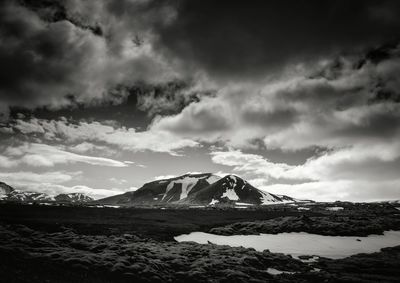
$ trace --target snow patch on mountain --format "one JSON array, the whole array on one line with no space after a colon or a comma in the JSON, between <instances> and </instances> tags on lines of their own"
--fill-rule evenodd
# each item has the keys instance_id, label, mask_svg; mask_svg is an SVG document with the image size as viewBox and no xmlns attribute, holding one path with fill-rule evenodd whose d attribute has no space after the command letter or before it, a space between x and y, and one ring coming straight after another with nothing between
<instances>
[{"instance_id":1,"label":"snow patch on mountain","mask_svg":"<svg viewBox=\"0 0 400 283\"><path fill-rule=\"evenodd\" d=\"M277 201L275 197L268 193L264 192L260 190L261 196L261 204L263 205L267 205L273 203L275 203Z\"/></svg>"},{"instance_id":2,"label":"snow patch on mountain","mask_svg":"<svg viewBox=\"0 0 400 283\"><path fill-rule=\"evenodd\" d=\"M170 182L167 187L164 195L162 199L164 200L168 193L175 185L176 184L180 184L181 186L181 193L179 197L179 201L180 200L187 198L190 192L197 183L199 180L204 179L210 184L214 183L220 179L220 177L214 175L210 175L210 176L206 178L204 177L200 177L189 175L185 175L181 178ZM165 181L160 181L160 183L163 182L167 182Z\"/></svg>"},{"instance_id":3,"label":"snow patch on mountain","mask_svg":"<svg viewBox=\"0 0 400 283\"><path fill-rule=\"evenodd\" d=\"M191 190L195 185L198 181L200 179L191 177L187 177L185 178L179 182L182 186L181 190L180 199L179 197L180 200L186 198Z\"/></svg>"},{"instance_id":4,"label":"snow patch on mountain","mask_svg":"<svg viewBox=\"0 0 400 283\"><path fill-rule=\"evenodd\" d=\"M231 200L237 201L238 199L239 201L239 198L234 189L228 189L222 194L222 198L226 197L227 198Z\"/></svg>"},{"instance_id":5,"label":"snow patch on mountain","mask_svg":"<svg viewBox=\"0 0 400 283\"><path fill-rule=\"evenodd\" d=\"M214 205L220 202L218 201L220 200L212 199L210 203L208 204L210 205Z\"/></svg>"},{"instance_id":6,"label":"snow patch on mountain","mask_svg":"<svg viewBox=\"0 0 400 283\"><path fill-rule=\"evenodd\" d=\"M214 175L212 175L205 180L210 184L214 183L221 179L221 177Z\"/></svg>"}]
</instances>

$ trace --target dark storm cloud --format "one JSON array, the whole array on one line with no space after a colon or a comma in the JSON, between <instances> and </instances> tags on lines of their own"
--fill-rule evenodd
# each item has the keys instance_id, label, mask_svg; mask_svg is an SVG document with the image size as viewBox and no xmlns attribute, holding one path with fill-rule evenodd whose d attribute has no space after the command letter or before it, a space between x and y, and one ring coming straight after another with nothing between
<instances>
[{"instance_id":1,"label":"dark storm cloud","mask_svg":"<svg viewBox=\"0 0 400 283\"><path fill-rule=\"evenodd\" d=\"M398 111L400 105L397 100L400 86L400 49L398 44L381 46L363 53L343 55L317 64L304 74L295 73L271 82L231 83L220 89L215 97L201 100L189 105L179 114L153 121L152 128L171 131L184 137L189 137L199 141L220 142L239 148L252 147L254 140L263 140L266 148L276 148L286 150L298 150L316 146L323 148L338 148L352 146L356 144L380 143L383 148L398 138L400 125Z\"/></svg>"},{"instance_id":2,"label":"dark storm cloud","mask_svg":"<svg viewBox=\"0 0 400 283\"><path fill-rule=\"evenodd\" d=\"M131 86L140 81L151 84L168 81L176 77L175 73L169 68L161 57L153 53L150 40L139 43L133 40L138 33L150 37L150 32L153 21L162 23L167 13L160 5L153 8L150 4L136 2L129 5L129 1L119 3L120 9L126 8L125 12L113 8L116 4L113 0L103 4L96 1L7 1L0 4L0 113L7 115L8 107L16 106L30 108L45 106L55 109L73 104L94 104L104 101L110 101L121 104L129 93L124 86Z\"/></svg>"},{"instance_id":3,"label":"dark storm cloud","mask_svg":"<svg viewBox=\"0 0 400 283\"><path fill-rule=\"evenodd\" d=\"M156 115L171 115L180 113L188 104L195 102L199 102L201 98L216 95L212 90L197 90L192 87L196 85L183 81L172 81L164 84L152 85L136 85L130 89L130 93L136 97L137 101L137 107L138 109L146 112L148 116L153 117Z\"/></svg>"},{"instance_id":4,"label":"dark storm cloud","mask_svg":"<svg viewBox=\"0 0 400 283\"><path fill-rule=\"evenodd\" d=\"M103 32L101 26L97 23L92 25L84 20L73 16L69 15L68 11L65 6L65 1L43 0L38 1L36 0L20 0L19 3L23 6L37 13L38 16L43 20L47 22L55 22L65 20L69 21L75 25L81 28L90 30L96 35L102 36Z\"/></svg>"},{"instance_id":5,"label":"dark storm cloud","mask_svg":"<svg viewBox=\"0 0 400 283\"><path fill-rule=\"evenodd\" d=\"M400 13L400 3L396 1L366 1L362 0L350 1L321 1L317 0L299 1L280 0L266 1L202 1L179 1L176 19L164 27L160 31L159 43L166 53L182 60L186 66L196 67L200 66L212 74L226 78L263 76L268 71L281 69L288 63L314 60L326 55L351 49L363 48L399 36L400 24L398 17Z\"/></svg>"}]
</instances>

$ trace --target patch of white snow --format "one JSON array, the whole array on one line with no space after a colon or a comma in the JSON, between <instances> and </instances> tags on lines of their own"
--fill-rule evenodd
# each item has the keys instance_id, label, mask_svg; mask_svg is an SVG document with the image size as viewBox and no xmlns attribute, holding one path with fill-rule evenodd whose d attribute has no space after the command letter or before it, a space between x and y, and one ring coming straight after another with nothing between
<instances>
[{"instance_id":1,"label":"patch of white snow","mask_svg":"<svg viewBox=\"0 0 400 283\"><path fill-rule=\"evenodd\" d=\"M239 200L239 198L234 189L228 189L223 193L222 197L226 197L231 200Z\"/></svg>"},{"instance_id":2,"label":"patch of white snow","mask_svg":"<svg viewBox=\"0 0 400 283\"><path fill-rule=\"evenodd\" d=\"M284 271L278 270L273 268L269 268L268 267L267 272L272 275L277 275L285 273L288 274L293 274L296 272Z\"/></svg>"},{"instance_id":3,"label":"patch of white snow","mask_svg":"<svg viewBox=\"0 0 400 283\"><path fill-rule=\"evenodd\" d=\"M209 204L209 205L213 205L220 202L219 201L219 200L212 199L210 203Z\"/></svg>"},{"instance_id":4,"label":"patch of white snow","mask_svg":"<svg viewBox=\"0 0 400 283\"><path fill-rule=\"evenodd\" d=\"M253 204L248 203L236 202L236 205L238 205L241 206L239 205L244 206L252 206Z\"/></svg>"},{"instance_id":5,"label":"patch of white snow","mask_svg":"<svg viewBox=\"0 0 400 283\"><path fill-rule=\"evenodd\" d=\"M334 207L327 207L326 210L333 211L339 211L345 209L342 207L336 206Z\"/></svg>"},{"instance_id":6,"label":"patch of white snow","mask_svg":"<svg viewBox=\"0 0 400 283\"><path fill-rule=\"evenodd\" d=\"M212 175L210 176L205 180L210 184L214 183L221 179L220 177L215 175Z\"/></svg>"}]
</instances>

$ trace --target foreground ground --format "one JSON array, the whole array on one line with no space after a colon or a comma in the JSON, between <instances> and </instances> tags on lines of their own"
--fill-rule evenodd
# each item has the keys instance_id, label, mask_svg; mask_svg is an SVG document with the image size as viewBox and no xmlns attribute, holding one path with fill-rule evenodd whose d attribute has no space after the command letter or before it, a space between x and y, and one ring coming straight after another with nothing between
<instances>
[{"instance_id":1,"label":"foreground ground","mask_svg":"<svg viewBox=\"0 0 400 283\"><path fill-rule=\"evenodd\" d=\"M363 235L372 232L379 233L388 229L399 229L400 219L396 209L389 205L354 206L342 204L343 211L327 211L324 206L316 206L306 211L291 207L272 207L267 209L250 211L234 210L154 209L126 209L70 207L27 206L4 204L0 206L0 279L5 282L271 282L400 282L400 246L386 249L374 254L362 254L339 260L324 259L308 262L297 260L285 255L211 244L177 243L173 241L173 236L194 231L211 231L222 234L228 234L291 231L305 231L322 234L352 234Z\"/></svg>"}]
</instances>

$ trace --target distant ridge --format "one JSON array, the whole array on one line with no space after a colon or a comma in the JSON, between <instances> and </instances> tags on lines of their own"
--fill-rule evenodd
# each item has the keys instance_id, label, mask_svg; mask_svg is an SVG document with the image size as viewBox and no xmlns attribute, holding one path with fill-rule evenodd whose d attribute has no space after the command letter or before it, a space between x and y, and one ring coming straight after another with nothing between
<instances>
[{"instance_id":1,"label":"distant ridge","mask_svg":"<svg viewBox=\"0 0 400 283\"><path fill-rule=\"evenodd\" d=\"M94 199L82 193L70 193L66 194L60 194L54 197L55 201L60 202L80 203L85 203L93 201Z\"/></svg>"},{"instance_id":2,"label":"distant ridge","mask_svg":"<svg viewBox=\"0 0 400 283\"><path fill-rule=\"evenodd\" d=\"M5 201L18 202L22 203L37 202L68 203L87 203L93 201L94 199L84 194L80 193L59 194L53 197L45 193L33 192L27 191L17 190L3 182L0 182L0 200Z\"/></svg>"}]
</instances>

